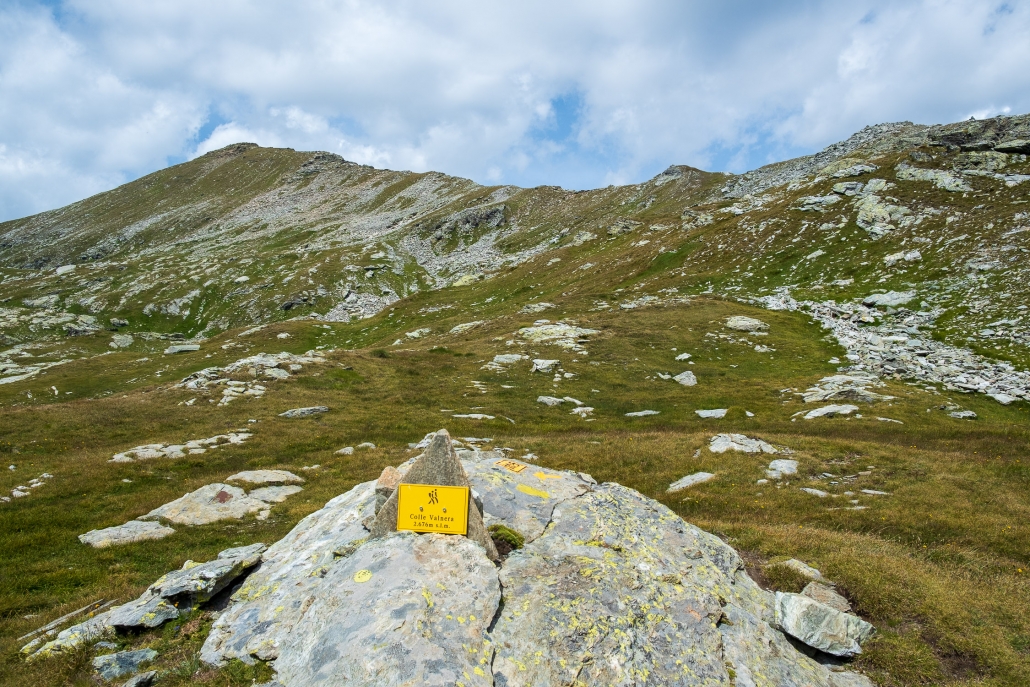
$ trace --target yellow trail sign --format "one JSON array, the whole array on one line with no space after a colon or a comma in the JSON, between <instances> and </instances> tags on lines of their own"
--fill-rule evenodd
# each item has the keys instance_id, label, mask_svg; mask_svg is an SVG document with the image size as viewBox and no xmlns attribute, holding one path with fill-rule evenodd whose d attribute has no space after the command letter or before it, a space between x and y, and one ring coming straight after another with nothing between
<instances>
[{"instance_id":1,"label":"yellow trail sign","mask_svg":"<svg viewBox=\"0 0 1030 687\"><path fill-rule=\"evenodd\" d=\"M433 532L467 535L469 487L414 484L402 484L398 486L398 509L397 530L406 530L418 532Z\"/></svg>"}]
</instances>

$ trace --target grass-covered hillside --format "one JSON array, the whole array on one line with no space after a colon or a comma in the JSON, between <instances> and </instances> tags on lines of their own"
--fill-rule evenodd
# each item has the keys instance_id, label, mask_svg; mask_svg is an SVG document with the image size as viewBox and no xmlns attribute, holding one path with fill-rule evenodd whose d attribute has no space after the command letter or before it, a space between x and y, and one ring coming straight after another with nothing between
<instances>
[{"instance_id":1,"label":"grass-covered hillside","mask_svg":"<svg viewBox=\"0 0 1030 687\"><path fill-rule=\"evenodd\" d=\"M850 665L882 685L1023 685L1030 670L1030 377L1030 272L1030 117L936 126L874 126L822 153L735 177L675 166L645 184L574 193L557 188L483 187L465 179L364 168L328 154L234 145L53 212L0 225L0 519L0 684L90 685L93 648L27 663L18 638L92 601L127 600L186 560L207 561L229 546L275 541L331 498L414 455L407 446L439 427L548 467L577 470L639 490L735 546L765 588L798 592L803 581L771 563L794 557L820 569L879 632ZM126 522L201 486L256 468L284 468L304 477L303 491L271 507L269 516L181 527L165 539L97 549L81 544L77 535ZM160 685L248 685L271 674L264 665L210 668L196 654L218 610L207 608L152 632L118 637L119 647L155 647ZM767 455L709 451L716 433L740 433L792 451L798 474L770 480ZM146 444L176 444L242 431L247 440L180 457L110 463L115 454ZM716 474L707 482L669 495L668 484L698 470ZM278 413L306 406L328 406L328 413L290 420ZM765 324L749 331L727 327L729 317L744 315ZM804 417L831 404L854 406L833 416ZM286 354L277 368L252 361L261 354ZM697 378L692 387L671 379L686 370ZM696 410L726 409L722 418L701 418Z\"/></svg>"}]
</instances>

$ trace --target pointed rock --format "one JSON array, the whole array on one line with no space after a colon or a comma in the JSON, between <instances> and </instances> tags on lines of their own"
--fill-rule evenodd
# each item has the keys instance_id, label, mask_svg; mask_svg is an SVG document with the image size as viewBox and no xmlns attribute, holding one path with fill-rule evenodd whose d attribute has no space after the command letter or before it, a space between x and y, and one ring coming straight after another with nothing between
<instances>
[{"instance_id":1,"label":"pointed rock","mask_svg":"<svg viewBox=\"0 0 1030 687\"><path fill-rule=\"evenodd\" d=\"M436 433L425 452L415 460L411 467L397 484L427 484L447 486L469 487L468 526L466 536L483 547L490 558L495 561L499 559L499 555L484 524L482 513L473 499L469 480L453 447L449 433L443 429ZM397 530L396 526L398 514L397 489L395 487L392 493L379 510L369 529L371 533L370 538L379 538Z\"/></svg>"}]
</instances>

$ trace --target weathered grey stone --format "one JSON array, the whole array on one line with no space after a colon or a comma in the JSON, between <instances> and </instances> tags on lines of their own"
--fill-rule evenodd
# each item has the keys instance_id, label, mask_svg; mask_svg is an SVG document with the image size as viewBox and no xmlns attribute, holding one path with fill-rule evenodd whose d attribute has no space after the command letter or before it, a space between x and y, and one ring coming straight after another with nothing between
<instances>
[{"instance_id":1,"label":"weathered grey stone","mask_svg":"<svg viewBox=\"0 0 1030 687\"><path fill-rule=\"evenodd\" d=\"M293 485L275 486L261 488L252 490L248 495L252 498L257 499L266 503L280 503L286 500L290 496L303 490L300 486Z\"/></svg>"},{"instance_id":2,"label":"weathered grey stone","mask_svg":"<svg viewBox=\"0 0 1030 687\"><path fill-rule=\"evenodd\" d=\"M61 631L54 639L47 642L40 647L37 641L32 641L21 649L21 653L28 656L29 661L73 650L83 645L96 641L113 633L113 629L108 621L113 611L107 610Z\"/></svg>"},{"instance_id":3,"label":"weathered grey stone","mask_svg":"<svg viewBox=\"0 0 1030 687\"><path fill-rule=\"evenodd\" d=\"M261 561L261 553L253 546L235 550L243 554L221 557L226 553L235 553L229 549L214 560L203 563L186 562L181 569L167 573L150 586L148 591L165 599L173 599L180 608L191 607L207 601L235 580L244 572Z\"/></svg>"},{"instance_id":4,"label":"weathered grey stone","mask_svg":"<svg viewBox=\"0 0 1030 687\"><path fill-rule=\"evenodd\" d=\"M81 542L97 548L105 548L109 546L126 544L144 541L161 539L175 532L173 528L154 522L145 522L137 520L132 520L122 525L96 530L92 530L78 537Z\"/></svg>"},{"instance_id":5,"label":"weathered grey stone","mask_svg":"<svg viewBox=\"0 0 1030 687\"><path fill-rule=\"evenodd\" d=\"M847 599L838 593L830 586L815 581L811 581L801 592L803 595L815 600L843 613L852 613L851 606Z\"/></svg>"},{"instance_id":6,"label":"weathered grey stone","mask_svg":"<svg viewBox=\"0 0 1030 687\"><path fill-rule=\"evenodd\" d=\"M768 324L758 319L745 316L731 316L726 321L726 327L735 330L748 332L761 331L765 330L769 328Z\"/></svg>"},{"instance_id":7,"label":"weathered grey stone","mask_svg":"<svg viewBox=\"0 0 1030 687\"><path fill-rule=\"evenodd\" d=\"M374 514L375 482L366 482L331 500L321 509L302 519L292 531L264 552L261 565L232 596L232 604L214 623L200 656L206 663L221 665L234 658L251 664L255 659L272 660L278 656L282 641L291 633L315 597L323 593L325 573L335 564L355 551L369 536L361 521Z\"/></svg>"},{"instance_id":8,"label":"weathered grey stone","mask_svg":"<svg viewBox=\"0 0 1030 687\"><path fill-rule=\"evenodd\" d=\"M693 372L689 371L685 371L671 378L675 381L684 386L693 386L697 384L697 379Z\"/></svg>"},{"instance_id":9,"label":"weathered grey stone","mask_svg":"<svg viewBox=\"0 0 1030 687\"><path fill-rule=\"evenodd\" d=\"M114 334L110 343L109 346L116 349L128 347L134 343L134 339L131 335L125 334Z\"/></svg>"},{"instance_id":10,"label":"weathered grey stone","mask_svg":"<svg viewBox=\"0 0 1030 687\"><path fill-rule=\"evenodd\" d=\"M291 409L278 414L280 417L289 418L300 418L328 412L329 408L325 406L316 406L312 407L304 407Z\"/></svg>"},{"instance_id":11,"label":"weathered grey stone","mask_svg":"<svg viewBox=\"0 0 1030 687\"><path fill-rule=\"evenodd\" d=\"M122 687L151 687L158 675L157 671L146 671L148 672L141 673L131 678L122 685Z\"/></svg>"},{"instance_id":12,"label":"weathered grey stone","mask_svg":"<svg viewBox=\"0 0 1030 687\"><path fill-rule=\"evenodd\" d=\"M229 482L243 482L251 484L271 484L304 483L305 480L291 472L284 470L278 470L262 469L264 470L242 471L225 479Z\"/></svg>"},{"instance_id":13,"label":"weathered grey stone","mask_svg":"<svg viewBox=\"0 0 1030 687\"><path fill-rule=\"evenodd\" d=\"M218 554L217 558L221 559L234 558L248 558L254 555L260 555L268 548L266 544L258 542L250 545L242 546L223 550Z\"/></svg>"},{"instance_id":14,"label":"weathered grey stone","mask_svg":"<svg viewBox=\"0 0 1030 687\"><path fill-rule=\"evenodd\" d=\"M807 596L799 594L776 592L775 608L776 612L776 623L778 627L800 641L823 652L842 657L850 657L861 653L861 643L871 637L875 630L873 626L857 617L834 609Z\"/></svg>"},{"instance_id":15,"label":"weathered grey stone","mask_svg":"<svg viewBox=\"0 0 1030 687\"><path fill-rule=\"evenodd\" d=\"M961 411L954 411L949 413L949 416L956 419L976 419L977 415L974 411L968 410L963 410Z\"/></svg>"},{"instance_id":16,"label":"weathered grey stone","mask_svg":"<svg viewBox=\"0 0 1030 687\"><path fill-rule=\"evenodd\" d=\"M797 559L790 559L785 561L779 562L771 565L784 566L792 570L813 581L824 581L825 579L819 570Z\"/></svg>"},{"instance_id":17,"label":"weathered grey stone","mask_svg":"<svg viewBox=\"0 0 1030 687\"><path fill-rule=\"evenodd\" d=\"M729 409L699 409L694 411L698 416L704 419L719 419L724 418Z\"/></svg>"},{"instance_id":18,"label":"weathered grey stone","mask_svg":"<svg viewBox=\"0 0 1030 687\"><path fill-rule=\"evenodd\" d=\"M785 476L797 474L798 461L787 459L778 459L770 462L768 469L766 471L766 475L768 479L780 479Z\"/></svg>"},{"instance_id":19,"label":"weathered grey stone","mask_svg":"<svg viewBox=\"0 0 1030 687\"><path fill-rule=\"evenodd\" d=\"M164 354L176 354L186 352L198 351L201 347L196 344L174 344L165 349Z\"/></svg>"},{"instance_id":20,"label":"weathered grey stone","mask_svg":"<svg viewBox=\"0 0 1030 687\"><path fill-rule=\"evenodd\" d=\"M151 648L132 651L124 651L95 657L92 662L93 668L103 680L109 681L136 672L144 664L152 661L159 653Z\"/></svg>"},{"instance_id":21,"label":"weathered grey stone","mask_svg":"<svg viewBox=\"0 0 1030 687\"><path fill-rule=\"evenodd\" d=\"M660 411L650 410L644 410L640 411L630 412L625 414L626 417L642 417L651 416L655 415L660 414Z\"/></svg>"},{"instance_id":22,"label":"weathered grey stone","mask_svg":"<svg viewBox=\"0 0 1030 687\"><path fill-rule=\"evenodd\" d=\"M525 469L515 473L494 461L465 462L464 466L471 484L482 500L485 522L489 525L500 523L520 533L528 543L541 535L551 519L553 511L563 502L587 492L593 486L580 475L570 472L553 470L505 459L504 464L525 465Z\"/></svg>"},{"instance_id":23,"label":"weathered grey stone","mask_svg":"<svg viewBox=\"0 0 1030 687\"><path fill-rule=\"evenodd\" d=\"M285 637L275 666L282 684L307 687L321 685L491 685L492 646L486 632L501 598L497 571L480 546L463 537L395 531L366 544L327 573L322 589L291 634Z\"/></svg>"},{"instance_id":24,"label":"weathered grey stone","mask_svg":"<svg viewBox=\"0 0 1030 687\"><path fill-rule=\"evenodd\" d=\"M464 469L454 450L449 433L444 429L440 429L435 435L424 453L415 460L411 467L403 477L400 483L411 484L432 484L444 486L471 487ZM482 546L492 560L497 560L499 556L484 523L481 512L475 507L470 488L467 528L467 537ZM370 527L371 539L380 537L397 530L397 491L395 490L377 513L375 521Z\"/></svg>"},{"instance_id":25,"label":"weathered grey stone","mask_svg":"<svg viewBox=\"0 0 1030 687\"><path fill-rule=\"evenodd\" d=\"M723 453L730 450L748 453L760 453L775 454L779 452L776 448L766 442L759 439L753 439L741 434L717 434L710 440L709 450L714 453Z\"/></svg>"},{"instance_id":26,"label":"weathered grey stone","mask_svg":"<svg viewBox=\"0 0 1030 687\"><path fill-rule=\"evenodd\" d=\"M178 619L180 612L174 602L152 593L148 590L140 597L130 602L112 609L107 619L108 626L119 631L156 628L171 620Z\"/></svg>"},{"instance_id":27,"label":"weathered grey stone","mask_svg":"<svg viewBox=\"0 0 1030 687\"><path fill-rule=\"evenodd\" d=\"M916 298L916 293L913 291L900 292L890 291L889 292L878 294L872 294L863 299L863 304L869 306L873 306L896 307L907 303Z\"/></svg>"},{"instance_id":28,"label":"weathered grey stone","mask_svg":"<svg viewBox=\"0 0 1030 687\"><path fill-rule=\"evenodd\" d=\"M565 402L564 399L550 396L546 396L542 395L537 397L537 402L551 407L559 405Z\"/></svg>"},{"instance_id":29,"label":"weathered grey stone","mask_svg":"<svg viewBox=\"0 0 1030 687\"><path fill-rule=\"evenodd\" d=\"M714 473L702 472L697 472L686 476L672 483L667 490L667 493L671 493L709 481L715 477Z\"/></svg>"},{"instance_id":30,"label":"weathered grey stone","mask_svg":"<svg viewBox=\"0 0 1030 687\"><path fill-rule=\"evenodd\" d=\"M804 415L804 419L809 420L821 417L833 417L837 415L848 415L860 409L856 406L848 404L837 405L835 404L826 406L810 411Z\"/></svg>"},{"instance_id":31,"label":"weathered grey stone","mask_svg":"<svg viewBox=\"0 0 1030 687\"><path fill-rule=\"evenodd\" d=\"M201 487L195 491L157 508L138 519L143 520L165 519L176 524L193 525L202 525L226 519L238 519L268 508L267 504L257 499L247 496L242 489L224 484L216 483Z\"/></svg>"}]
</instances>

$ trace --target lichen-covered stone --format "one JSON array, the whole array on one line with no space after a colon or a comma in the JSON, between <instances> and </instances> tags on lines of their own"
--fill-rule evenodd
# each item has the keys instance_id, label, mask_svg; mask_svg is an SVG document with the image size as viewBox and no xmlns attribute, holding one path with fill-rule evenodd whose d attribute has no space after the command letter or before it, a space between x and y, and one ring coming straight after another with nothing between
<instances>
[{"instance_id":1,"label":"lichen-covered stone","mask_svg":"<svg viewBox=\"0 0 1030 687\"><path fill-rule=\"evenodd\" d=\"M266 503L258 499L247 496L241 488L219 483L202 486L195 491L157 508L138 519L143 520L164 519L176 524L191 525L202 525L227 519L241 519L246 516L269 508Z\"/></svg>"},{"instance_id":2,"label":"lichen-covered stone","mask_svg":"<svg viewBox=\"0 0 1030 687\"><path fill-rule=\"evenodd\" d=\"M493 647L486 634L501 596L496 569L481 547L465 537L397 531L371 541L328 572L319 593L291 633L285 637L276 665L279 681L292 687L308 687L336 685L418 685L423 686L492 685L491 664Z\"/></svg>"},{"instance_id":3,"label":"lichen-covered stone","mask_svg":"<svg viewBox=\"0 0 1030 687\"><path fill-rule=\"evenodd\" d=\"M873 626L857 617L837 610L805 595L777 592L775 605L777 626L784 631L807 645L833 655L843 657L851 657L861 652L861 644L875 632Z\"/></svg>"},{"instance_id":4,"label":"lichen-covered stone","mask_svg":"<svg viewBox=\"0 0 1030 687\"><path fill-rule=\"evenodd\" d=\"M78 537L81 542L97 548L105 548L111 546L160 539L175 533L174 529L156 522L145 522L137 520L132 520L122 525L90 531Z\"/></svg>"},{"instance_id":5,"label":"lichen-covered stone","mask_svg":"<svg viewBox=\"0 0 1030 687\"><path fill-rule=\"evenodd\" d=\"M215 622L201 652L201 659L212 664L221 665L233 658L252 664L255 659L270 660L278 657L280 645L322 589L325 575L330 568L355 550L369 535L362 521L374 513L374 482L366 482L331 500L321 509L303 519L286 537L272 545L262 554L262 564L233 595L231 605Z\"/></svg>"}]
</instances>

